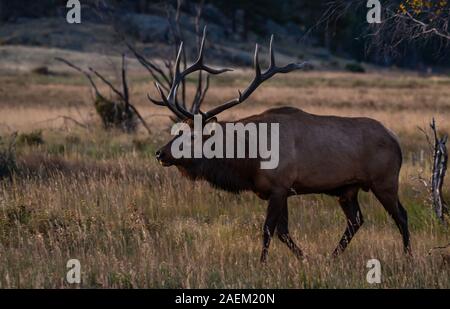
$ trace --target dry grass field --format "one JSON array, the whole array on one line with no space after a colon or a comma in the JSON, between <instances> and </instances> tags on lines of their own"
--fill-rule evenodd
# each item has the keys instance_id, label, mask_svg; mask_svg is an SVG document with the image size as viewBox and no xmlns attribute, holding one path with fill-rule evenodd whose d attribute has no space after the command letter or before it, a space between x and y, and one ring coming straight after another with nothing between
<instances>
[{"instance_id":1,"label":"dry grass field","mask_svg":"<svg viewBox=\"0 0 450 309\"><path fill-rule=\"evenodd\" d=\"M323 72L303 72L277 77L260 88L249 101L221 117L233 119L260 112L270 107L286 105L298 107L312 113L374 117L398 135L404 152L404 163L401 174L400 197L408 212L414 257L407 258L403 254L400 235L393 222L370 193L362 193L359 198L366 221L345 253L336 260L330 256L345 227L345 218L336 200L321 194L289 198L290 232L307 254L307 260L298 261L277 238L272 242L267 265L260 265L261 233L267 203L250 193L235 195L216 190L203 182L193 183L181 177L175 168L162 168L154 158L154 150L169 138L167 111L146 103L145 93L155 93L146 75L131 75L132 98L150 124L153 132L150 137L143 131L134 135L103 131L92 107L89 89L83 78L75 74L43 75L22 72L0 75L0 130L3 143L14 130L21 135L42 129L42 139L19 138L16 148L17 170L11 178L0 180L0 288L114 287L134 288L450 288L450 265L445 263L441 252L427 253L431 248L450 243L450 229L440 225L427 201L427 190L417 177L429 177L429 158L427 142L417 127L426 127L434 115L442 132L450 132L450 77L425 77L403 72L378 72L362 74ZM213 80L206 104L213 105L237 94L237 89L244 88L252 72L239 71ZM72 258L80 259L82 279L80 286L66 283L66 262ZM373 258L380 259L382 268L381 284L370 285L366 281L367 261ZM58 116L69 116L89 126L86 130ZM444 195L450 199L450 191L446 183Z\"/></svg>"}]
</instances>

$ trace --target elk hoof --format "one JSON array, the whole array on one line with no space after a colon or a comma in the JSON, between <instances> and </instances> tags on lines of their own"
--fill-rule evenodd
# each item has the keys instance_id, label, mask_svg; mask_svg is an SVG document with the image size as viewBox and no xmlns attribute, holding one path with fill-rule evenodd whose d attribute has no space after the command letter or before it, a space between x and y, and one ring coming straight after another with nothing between
<instances>
[{"instance_id":1,"label":"elk hoof","mask_svg":"<svg viewBox=\"0 0 450 309\"><path fill-rule=\"evenodd\" d=\"M298 261L299 261L303 263L308 263L310 261L310 257L304 254L303 254L299 256L296 255Z\"/></svg>"},{"instance_id":2,"label":"elk hoof","mask_svg":"<svg viewBox=\"0 0 450 309\"><path fill-rule=\"evenodd\" d=\"M340 250L342 249L336 248L333 252L331 256L334 259L338 258L341 254L344 251Z\"/></svg>"},{"instance_id":3,"label":"elk hoof","mask_svg":"<svg viewBox=\"0 0 450 309\"><path fill-rule=\"evenodd\" d=\"M302 261L307 261L307 257L303 252L299 251L295 251L294 254L297 259L297 260Z\"/></svg>"},{"instance_id":4,"label":"elk hoof","mask_svg":"<svg viewBox=\"0 0 450 309\"><path fill-rule=\"evenodd\" d=\"M263 249L261 254L260 261L261 264L265 264L267 263L267 259L268 253L267 249Z\"/></svg>"},{"instance_id":5,"label":"elk hoof","mask_svg":"<svg viewBox=\"0 0 450 309\"><path fill-rule=\"evenodd\" d=\"M412 247L407 246L409 247L405 247L404 250L404 254L405 254L407 258L413 258L413 254L411 248Z\"/></svg>"}]
</instances>

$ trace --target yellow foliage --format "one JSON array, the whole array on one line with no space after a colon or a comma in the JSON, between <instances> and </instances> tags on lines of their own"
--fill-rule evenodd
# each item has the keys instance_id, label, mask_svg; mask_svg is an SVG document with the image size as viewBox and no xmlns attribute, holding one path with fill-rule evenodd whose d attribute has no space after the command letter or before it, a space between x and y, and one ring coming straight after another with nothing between
<instances>
[{"instance_id":1,"label":"yellow foliage","mask_svg":"<svg viewBox=\"0 0 450 309\"><path fill-rule=\"evenodd\" d=\"M444 7L448 5L448 0L441 0L437 1L427 0L406 0L400 3L398 9L398 13L405 14L409 13L415 15L420 15L421 13L432 12L438 15L442 13Z\"/></svg>"}]
</instances>

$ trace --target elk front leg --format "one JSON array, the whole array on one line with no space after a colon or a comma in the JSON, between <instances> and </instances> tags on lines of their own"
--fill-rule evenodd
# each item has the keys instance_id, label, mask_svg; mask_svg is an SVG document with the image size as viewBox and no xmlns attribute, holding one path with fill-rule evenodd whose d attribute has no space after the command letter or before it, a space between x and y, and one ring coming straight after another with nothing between
<instances>
[{"instance_id":1,"label":"elk front leg","mask_svg":"<svg viewBox=\"0 0 450 309\"><path fill-rule=\"evenodd\" d=\"M288 224L288 209L287 200L286 202L283 206L281 214L276 228L279 239L288 246L288 247L295 255L298 259L302 258L303 254L302 250L298 247L291 237L289 233Z\"/></svg>"},{"instance_id":2,"label":"elk front leg","mask_svg":"<svg viewBox=\"0 0 450 309\"><path fill-rule=\"evenodd\" d=\"M260 260L261 263L265 263L267 259L269 245L277 224L279 220L283 207L283 206L287 204L287 193L276 192L278 193L272 193L269 199L269 204L267 210L266 219L263 228L263 246Z\"/></svg>"},{"instance_id":3,"label":"elk front leg","mask_svg":"<svg viewBox=\"0 0 450 309\"><path fill-rule=\"evenodd\" d=\"M363 223L363 217L359 205L357 197L358 193L358 189L351 189L345 193L339 198L339 202L347 220L347 226L336 249L333 252L332 256L336 257L342 253L348 245L353 237L356 233Z\"/></svg>"}]
</instances>

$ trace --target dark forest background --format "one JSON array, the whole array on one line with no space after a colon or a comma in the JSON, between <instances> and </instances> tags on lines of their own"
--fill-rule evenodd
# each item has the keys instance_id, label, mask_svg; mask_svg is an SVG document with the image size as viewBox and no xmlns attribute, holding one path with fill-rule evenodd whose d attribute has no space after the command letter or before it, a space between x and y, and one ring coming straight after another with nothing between
<instances>
[{"instance_id":1,"label":"dark forest background","mask_svg":"<svg viewBox=\"0 0 450 309\"><path fill-rule=\"evenodd\" d=\"M330 0L260 0L256 1L246 0L206 0L203 17L206 21L210 20L222 26L227 30L224 34L238 36L244 41L250 31L259 35L266 35L276 29L287 32L291 35L296 37L299 43L311 46L319 46L325 48L335 55L357 61L363 61L385 66L395 65L401 67L416 69L422 69L427 66L441 67L450 65L450 47L438 39L429 39L425 41L405 42L388 51L371 44L371 40L368 34L366 18L367 8L362 5L354 7L331 18L324 18L330 5ZM90 1L80 1L83 7L83 18L95 21L102 22L97 13L103 10L123 15L129 13L143 14L164 15L164 7L170 6L175 8L177 0L162 1L150 0L110 0ZM67 1L63 0L26 0L14 1L0 0L0 23L13 23L20 19L64 16L66 11L65 5ZM200 0L183 0L182 11L188 14L195 14L195 8Z\"/></svg>"}]
</instances>

